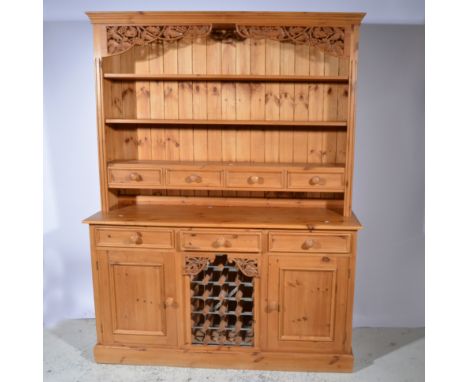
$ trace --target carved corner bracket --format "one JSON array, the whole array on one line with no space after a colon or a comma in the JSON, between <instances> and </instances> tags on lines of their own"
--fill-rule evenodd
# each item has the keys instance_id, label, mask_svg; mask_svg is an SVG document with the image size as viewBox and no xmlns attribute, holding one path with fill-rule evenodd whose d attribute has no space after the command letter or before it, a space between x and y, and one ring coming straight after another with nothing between
<instances>
[{"instance_id":1,"label":"carved corner bracket","mask_svg":"<svg viewBox=\"0 0 468 382\"><path fill-rule=\"evenodd\" d=\"M121 26L106 26L107 38L107 49L109 54L116 54L121 53L131 48L136 45L139 46L151 43L157 41L175 41L187 37L200 37L209 35L213 25L151 25L145 26L123 25Z\"/></svg>"},{"instance_id":2,"label":"carved corner bracket","mask_svg":"<svg viewBox=\"0 0 468 382\"><path fill-rule=\"evenodd\" d=\"M110 55L122 53L136 45L140 46L158 41L176 41L186 37L205 37L209 35L216 40L268 39L299 44L309 44L331 54L339 56L344 55L345 39L345 29L341 27L313 26L261 26L236 24L229 28L215 28L210 24L194 25L149 25L145 26L135 25L112 25L106 27L107 41L107 50Z\"/></svg>"},{"instance_id":3,"label":"carved corner bracket","mask_svg":"<svg viewBox=\"0 0 468 382\"><path fill-rule=\"evenodd\" d=\"M249 258L229 258L229 260L234 262L239 270L246 276L249 277L259 277L259 274L258 263L257 259Z\"/></svg>"},{"instance_id":4,"label":"carved corner bracket","mask_svg":"<svg viewBox=\"0 0 468 382\"><path fill-rule=\"evenodd\" d=\"M206 270L210 262L210 258L206 257L185 257L184 273L191 276L194 276L201 272L201 271Z\"/></svg>"}]
</instances>

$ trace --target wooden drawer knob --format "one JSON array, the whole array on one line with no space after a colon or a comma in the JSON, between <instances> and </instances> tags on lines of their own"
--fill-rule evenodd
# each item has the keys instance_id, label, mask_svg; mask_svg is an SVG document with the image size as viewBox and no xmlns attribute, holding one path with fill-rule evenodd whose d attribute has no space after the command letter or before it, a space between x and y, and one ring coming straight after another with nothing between
<instances>
[{"instance_id":1,"label":"wooden drawer knob","mask_svg":"<svg viewBox=\"0 0 468 382\"><path fill-rule=\"evenodd\" d=\"M191 175L186 177L185 181L187 182L185 183L201 183L202 181L202 177L198 175L194 174Z\"/></svg>"},{"instance_id":2,"label":"wooden drawer knob","mask_svg":"<svg viewBox=\"0 0 468 382\"><path fill-rule=\"evenodd\" d=\"M330 262L330 258L326 256L322 257L322 262L326 262L326 263Z\"/></svg>"},{"instance_id":3,"label":"wooden drawer knob","mask_svg":"<svg viewBox=\"0 0 468 382\"><path fill-rule=\"evenodd\" d=\"M316 176L312 177L309 181L309 184L312 185L316 185L320 184L321 180L322 179L318 176Z\"/></svg>"},{"instance_id":4,"label":"wooden drawer knob","mask_svg":"<svg viewBox=\"0 0 468 382\"><path fill-rule=\"evenodd\" d=\"M315 244L314 240L310 239L308 239L304 241L302 245L302 249L307 250L313 248L314 244Z\"/></svg>"},{"instance_id":5,"label":"wooden drawer knob","mask_svg":"<svg viewBox=\"0 0 468 382\"><path fill-rule=\"evenodd\" d=\"M130 241L135 244L142 244L143 242L142 238L142 234L139 232L134 232L130 237Z\"/></svg>"},{"instance_id":6,"label":"wooden drawer knob","mask_svg":"<svg viewBox=\"0 0 468 382\"><path fill-rule=\"evenodd\" d=\"M142 177L139 173L135 172L133 172L129 174L129 179L133 181L142 181Z\"/></svg>"},{"instance_id":7,"label":"wooden drawer knob","mask_svg":"<svg viewBox=\"0 0 468 382\"><path fill-rule=\"evenodd\" d=\"M252 175L254 176L250 176L247 180L248 183L252 185L255 184L263 184L264 182L264 178L260 176L258 176Z\"/></svg>"},{"instance_id":8,"label":"wooden drawer knob","mask_svg":"<svg viewBox=\"0 0 468 382\"><path fill-rule=\"evenodd\" d=\"M217 248L223 247L228 248L232 247L232 243L224 238L219 238L212 243L212 247Z\"/></svg>"}]
</instances>

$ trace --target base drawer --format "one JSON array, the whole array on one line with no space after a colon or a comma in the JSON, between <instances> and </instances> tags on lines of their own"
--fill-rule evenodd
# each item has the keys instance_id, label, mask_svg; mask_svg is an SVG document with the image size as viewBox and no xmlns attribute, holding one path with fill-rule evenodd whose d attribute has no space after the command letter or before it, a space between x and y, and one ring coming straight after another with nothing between
<instances>
[{"instance_id":1,"label":"base drawer","mask_svg":"<svg viewBox=\"0 0 468 382\"><path fill-rule=\"evenodd\" d=\"M261 233L251 233L219 232L187 231L180 232L180 244L181 250L192 251L211 251L222 250L232 252L261 252Z\"/></svg>"},{"instance_id":2,"label":"base drawer","mask_svg":"<svg viewBox=\"0 0 468 382\"><path fill-rule=\"evenodd\" d=\"M351 234L305 233L293 233L271 232L270 231L268 240L269 250L271 252L292 252L315 253L346 253L351 251Z\"/></svg>"},{"instance_id":3,"label":"base drawer","mask_svg":"<svg viewBox=\"0 0 468 382\"><path fill-rule=\"evenodd\" d=\"M95 242L97 246L112 247L133 247L150 248L169 249L174 248L174 235L172 230L141 228L137 227L133 228L105 227L99 227L95 229Z\"/></svg>"}]
</instances>

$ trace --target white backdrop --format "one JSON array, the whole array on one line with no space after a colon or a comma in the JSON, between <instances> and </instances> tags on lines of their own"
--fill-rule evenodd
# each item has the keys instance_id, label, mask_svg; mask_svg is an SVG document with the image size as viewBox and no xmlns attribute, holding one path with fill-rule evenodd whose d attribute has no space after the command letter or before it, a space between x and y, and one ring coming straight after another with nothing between
<instances>
[{"instance_id":1,"label":"white backdrop","mask_svg":"<svg viewBox=\"0 0 468 382\"><path fill-rule=\"evenodd\" d=\"M364 226L359 238L354 325L359 326L424 326L424 26L380 25L363 25L361 40L358 94L354 199L354 210ZM99 210L99 190L91 26L85 21L45 21L44 26L44 323L49 326L65 318L94 317L87 225L81 224L81 220ZM54 20L64 17L77 20L82 19L82 10L108 9L100 1L84 2L79 7L64 8L64 2L46 0L45 15ZM394 18L395 10L372 12L376 21L390 13L393 22L404 21L420 22L423 13L420 1L406 1L407 12L401 7L402 19ZM293 7L290 0L288 10L318 10L305 8L304 2L297 2L299 7ZM234 9L253 9L240 2L232 2L238 5ZM370 2L356 1L352 10L369 11L366 7L356 8L356 4ZM280 10L272 6L269 10Z\"/></svg>"}]
</instances>

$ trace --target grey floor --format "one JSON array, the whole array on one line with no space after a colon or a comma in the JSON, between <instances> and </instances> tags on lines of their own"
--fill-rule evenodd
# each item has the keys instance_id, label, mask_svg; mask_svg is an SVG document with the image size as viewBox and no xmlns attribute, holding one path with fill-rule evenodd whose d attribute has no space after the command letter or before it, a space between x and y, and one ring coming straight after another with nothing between
<instances>
[{"instance_id":1,"label":"grey floor","mask_svg":"<svg viewBox=\"0 0 468 382\"><path fill-rule=\"evenodd\" d=\"M209 382L254 382L258 381L313 382L339 381L406 382L424 380L424 329L384 328L358 328L354 330L353 349L355 356L355 371L351 374L318 373L254 371L215 369L197 369L145 366L101 365L94 362L92 356L92 348L95 342L95 333L94 320L67 320L53 328L44 331L44 381L77 382L107 381L112 382L126 381L137 382L174 381L194 382L198 381Z\"/></svg>"}]
</instances>

